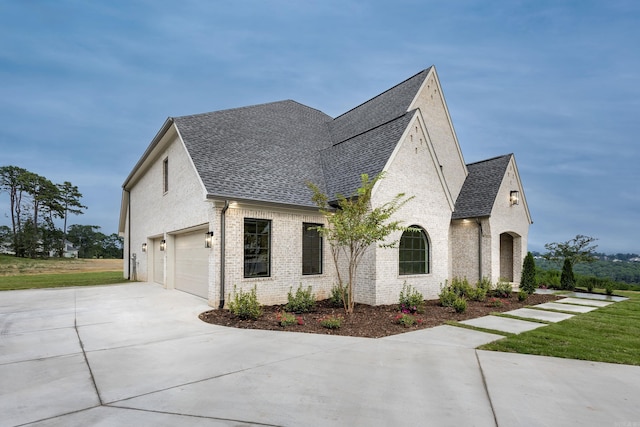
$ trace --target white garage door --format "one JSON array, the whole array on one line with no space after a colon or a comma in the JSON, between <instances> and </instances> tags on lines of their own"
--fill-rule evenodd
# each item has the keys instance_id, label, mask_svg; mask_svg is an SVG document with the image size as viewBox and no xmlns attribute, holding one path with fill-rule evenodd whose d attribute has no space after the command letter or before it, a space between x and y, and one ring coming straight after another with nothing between
<instances>
[{"instance_id":1,"label":"white garage door","mask_svg":"<svg viewBox=\"0 0 640 427\"><path fill-rule=\"evenodd\" d=\"M205 230L175 236L175 288L204 298L208 298L208 260L210 249L205 248L205 244L204 240Z\"/></svg>"},{"instance_id":2,"label":"white garage door","mask_svg":"<svg viewBox=\"0 0 640 427\"><path fill-rule=\"evenodd\" d=\"M152 243L153 251L153 281L160 284L164 284L164 252L160 250L161 239L154 239Z\"/></svg>"}]
</instances>

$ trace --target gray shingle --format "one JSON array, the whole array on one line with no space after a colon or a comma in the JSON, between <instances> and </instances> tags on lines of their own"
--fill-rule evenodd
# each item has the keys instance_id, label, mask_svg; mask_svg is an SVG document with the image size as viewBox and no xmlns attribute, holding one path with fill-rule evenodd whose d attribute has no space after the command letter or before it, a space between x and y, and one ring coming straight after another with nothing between
<instances>
[{"instance_id":1,"label":"gray shingle","mask_svg":"<svg viewBox=\"0 0 640 427\"><path fill-rule=\"evenodd\" d=\"M417 93L430 69L429 67L390 89L334 119L330 126L331 133L334 143L339 143L382 124L399 117L408 111L410 105Z\"/></svg>"},{"instance_id":2,"label":"gray shingle","mask_svg":"<svg viewBox=\"0 0 640 427\"><path fill-rule=\"evenodd\" d=\"M467 165L468 171L469 172L458 197L455 204L455 209L452 215L452 219L459 219L483 217L490 216L499 189L513 154L508 154Z\"/></svg>"},{"instance_id":3,"label":"gray shingle","mask_svg":"<svg viewBox=\"0 0 640 427\"><path fill-rule=\"evenodd\" d=\"M332 118L319 111L293 101L284 101L196 115L179 117L174 120L209 195L308 206L313 206L310 190L306 186L307 181L319 183L323 187L324 179L319 154L320 150L331 145L326 123Z\"/></svg>"}]
</instances>

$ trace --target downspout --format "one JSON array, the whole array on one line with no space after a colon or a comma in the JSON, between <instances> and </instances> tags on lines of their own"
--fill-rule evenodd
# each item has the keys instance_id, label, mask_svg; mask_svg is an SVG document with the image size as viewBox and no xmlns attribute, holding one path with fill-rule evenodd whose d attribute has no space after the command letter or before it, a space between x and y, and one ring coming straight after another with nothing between
<instances>
[{"instance_id":1,"label":"downspout","mask_svg":"<svg viewBox=\"0 0 640 427\"><path fill-rule=\"evenodd\" d=\"M478 225L478 255L479 263L478 267L479 281L483 281L483 275L482 264L483 260L482 253L482 236L483 232L482 223L480 219L476 217L476 221Z\"/></svg>"},{"instance_id":2,"label":"downspout","mask_svg":"<svg viewBox=\"0 0 640 427\"><path fill-rule=\"evenodd\" d=\"M226 231L225 220L226 216L225 215L229 207L229 200L225 200L224 206L221 212L221 223L220 241L221 239L220 248L221 252L220 267L220 296L219 309L223 308L225 304L225 229Z\"/></svg>"},{"instance_id":3,"label":"downspout","mask_svg":"<svg viewBox=\"0 0 640 427\"><path fill-rule=\"evenodd\" d=\"M128 236L127 247L128 245L127 252L129 259L128 265L127 280L131 280L131 223L131 194L129 190L123 189L128 193L127 201L128 205L127 207L128 223L127 225L128 229L127 234Z\"/></svg>"}]
</instances>

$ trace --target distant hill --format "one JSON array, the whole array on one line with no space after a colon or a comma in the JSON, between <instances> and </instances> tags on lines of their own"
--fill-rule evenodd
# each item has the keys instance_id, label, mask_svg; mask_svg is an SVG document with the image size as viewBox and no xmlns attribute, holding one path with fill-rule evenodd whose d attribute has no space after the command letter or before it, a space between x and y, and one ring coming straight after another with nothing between
<instances>
[{"instance_id":1,"label":"distant hill","mask_svg":"<svg viewBox=\"0 0 640 427\"><path fill-rule=\"evenodd\" d=\"M590 263L583 263L577 264L574 268L574 272L579 275L592 276L603 278L609 278L617 282L622 282L636 285L640 284L640 256L637 254L610 254L596 253L597 261ZM539 252L531 252L534 256L537 267L543 270L561 270L561 264L557 262L546 261Z\"/></svg>"}]
</instances>

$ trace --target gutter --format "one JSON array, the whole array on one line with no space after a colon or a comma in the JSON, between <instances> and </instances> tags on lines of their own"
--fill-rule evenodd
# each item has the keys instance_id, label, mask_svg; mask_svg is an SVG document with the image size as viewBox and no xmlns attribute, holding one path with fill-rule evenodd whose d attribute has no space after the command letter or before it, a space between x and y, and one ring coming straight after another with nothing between
<instances>
[{"instance_id":1,"label":"gutter","mask_svg":"<svg viewBox=\"0 0 640 427\"><path fill-rule=\"evenodd\" d=\"M483 277L482 272L483 274L482 265L483 258L482 255L482 240L483 230L482 226L481 219L477 218L476 221L478 225L478 255L479 263L478 267L479 281L482 281Z\"/></svg>"},{"instance_id":2,"label":"gutter","mask_svg":"<svg viewBox=\"0 0 640 427\"><path fill-rule=\"evenodd\" d=\"M221 226L220 241L221 239L220 248L221 252L220 269L220 296L219 309L223 308L225 304L225 233L226 227L225 223L226 213L229 207L229 200L227 199L221 212Z\"/></svg>"},{"instance_id":3,"label":"gutter","mask_svg":"<svg viewBox=\"0 0 640 427\"><path fill-rule=\"evenodd\" d=\"M123 188L123 190L127 192L127 213L128 217L127 221L128 221L127 227L128 229L127 233L128 237L127 246L127 253L129 258L127 275L127 280L131 280L131 195L130 191Z\"/></svg>"}]
</instances>

